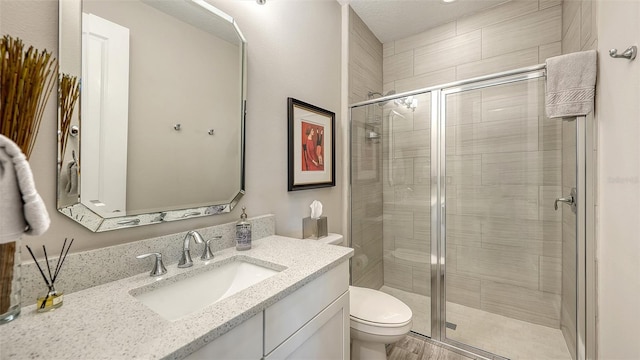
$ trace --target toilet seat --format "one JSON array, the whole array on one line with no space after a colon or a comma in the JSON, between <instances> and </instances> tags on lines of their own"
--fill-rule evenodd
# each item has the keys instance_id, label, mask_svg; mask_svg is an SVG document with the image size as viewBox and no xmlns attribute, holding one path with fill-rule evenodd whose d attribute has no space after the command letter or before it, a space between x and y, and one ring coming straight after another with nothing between
<instances>
[{"instance_id":1,"label":"toilet seat","mask_svg":"<svg viewBox=\"0 0 640 360\"><path fill-rule=\"evenodd\" d=\"M353 322L363 326L381 327L384 328L400 328L406 326L406 325L411 323L413 321L410 319L404 323L396 324L388 324L372 322L357 318L358 317L350 316L351 323L352 322Z\"/></svg>"},{"instance_id":2,"label":"toilet seat","mask_svg":"<svg viewBox=\"0 0 640 360\"><path fill-rule=\"evenodd\" d=\"M352 329L371 334L382 335L394 335L405 334L411 329L412 321L412 311L408 306L399 300L392 296L377 290L350 286L350 324Z\"/></svg>"}]
</instances>

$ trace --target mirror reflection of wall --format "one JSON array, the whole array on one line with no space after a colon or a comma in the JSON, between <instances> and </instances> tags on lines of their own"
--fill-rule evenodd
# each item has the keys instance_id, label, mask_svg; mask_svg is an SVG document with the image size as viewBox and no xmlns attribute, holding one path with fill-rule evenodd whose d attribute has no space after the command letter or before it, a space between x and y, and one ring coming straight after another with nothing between
<instances>
[{"instance_id":1,"label":"mirror reflection of wall","mask_svg":"<svg viewBox=\"0 0 640 360\"><path fill-rule=\"evenodd\" d=\"M185 208L185 204L195 207L208 204L229 202L238 192L240 181L240 149L237 145L240 137L241 104L237 102L241 91L242 64L239 58L241 42L232 43L139 1L116 1L84 0L82 13L95 15L129 29L130 39L128 113L128 141L119 140L120 150L126 149L126 214L130 215L156 211ZM83 105L83 177L90 158L84 146L86 123L91 122L95 116L87 116ZM119 164L114 151L108 151L106 157ZM175 124L181 124L180 130L175 130ZM85 193L83 184L83 203Z\"/></svg>"},{"instance_id":2,"label":"mirror reflection of wall","mask_svg":"<svg viewBox=\"0 0 640 360\"><path fill-rule=\"evenodd\" d=\"M81 145L83 178L80 190L82 203L90 209L105 218L117 217L127 213L126 201L127 197L127 148L129 101L129 48L130 32L128 28L95 15L83 13L82 40L83 46L82 63L83 95L81 99L83 126L83 141ZM67 186L65 190L69 193L78 187ZM66 168L72 169L73 165ZM68 176L71 180L73 175Z\"/></svg>"}]
</instances>

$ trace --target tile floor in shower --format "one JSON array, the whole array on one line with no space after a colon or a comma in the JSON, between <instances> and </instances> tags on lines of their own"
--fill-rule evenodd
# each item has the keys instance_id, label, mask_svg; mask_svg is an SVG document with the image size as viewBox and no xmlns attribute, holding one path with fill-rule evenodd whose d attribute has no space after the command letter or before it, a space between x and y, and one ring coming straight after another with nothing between
<instances>
[{"instance_id":1,"label":"tile floor in shower","mask_svg":"<svg viewBox=\"0 0 640 360\"><path fill-rule=\"evenodd\" d=\"M546 359L555 359L572 360L562 334L560 330L519 320L448 302L447 307L447 321L458 325L453 335L449 334L449 338L477 347L489 352L515 360ZM383 286L380 290L396 297L408 305L413 313L413 331L425 335L430 335L430 297L416 294L386 286ZM448 333L453 331L447 328Z\"/></svg>"}]
</instances>

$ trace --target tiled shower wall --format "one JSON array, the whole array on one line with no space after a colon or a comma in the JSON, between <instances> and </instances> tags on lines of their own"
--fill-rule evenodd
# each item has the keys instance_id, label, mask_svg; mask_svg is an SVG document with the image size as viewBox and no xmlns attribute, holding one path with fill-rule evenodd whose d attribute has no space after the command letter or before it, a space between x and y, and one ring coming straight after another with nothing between
<instances>
[{"instance_id":1,"label":"tiled shower wall","mask_svg":"<svg viewBox=\"0 0 640 360\"><path fill-rule=\"evenodd\" d=\"M382 183L380 178L382 145L380 140L368 140L364 137L367 131L380 132L380 118L383 108L375 106L364 108L357 108L352 111L352 159L351 230L351 244L355 252L352 262L352 281L354 285L378 289L383 285L382 237ZM352 9L349 11L349 104L367 100L369 91L382 93L382 45Z\"/></svg>"},{"instance_id":2,"label":"tiled shower wall","mask_svg":"<svg viewBox=\"0 0 640 360\"><path fill-rule=\"evenodd\" d=\"M573 358L576 358L576 293L576 264L575 259L576 215L565 207L562 217L562 244L563 249L562 262L562 293L561 316L561 328L569 349ZM565 0L563 4L562 23L562 54L579 51L597 49L596 2L591 0ZM562 191L564 195L568 194L575 185L576 155L575 123L565 122L563 124L563 142ZM595 117L592 121L598 121Z\"/></svg>"},{"instance_id":3,"label":"tiled shower wall","mask_svg":"<svg viewBox=\"0 0 640 360\"><path fill-rule=\"evenodd\" d=\"M560 0L541 1L521 0L513 0L507 3L437 27L407 38L383 44L384 57L383 78L385 91L395 89L397 93L445 83L542 63L546 58L561 54L561 28L562 8Z\"/></svg>"},{"instance_id":4,"label":"tiled shower wall","mask_svg":"<svg viewBox=\"0 0 640 360\"><path fill-rule=\"evenodd\" d=\"M560 324L561 281L561 214L553 210L553 200L561 195L562 125L560 121L545 119L539 102L542 98L542 80L487 89L451 97L448 104L447 153L447 230L449 243L447 247L448 300L512 317L557 328ZM542 63L548 57L561 54L562 18L561 1L513 1L407 38L384 44L383 77L385 91L393 89L400 92ZM384 181L384 285L428 295L428 265L419 259L428 259L430 236L428 206L431 191L428 184L430 139L428 101L426 96L420 99L416 113L404 112L407 121L395 120L392 170L393 184ZM413 260L401 259L394 255L400 247L414 255ZM411 208L416 199L424 199L425 205ZM383 177L388 177L388 167L383 167Z\"/></svg>"}]
</instances>

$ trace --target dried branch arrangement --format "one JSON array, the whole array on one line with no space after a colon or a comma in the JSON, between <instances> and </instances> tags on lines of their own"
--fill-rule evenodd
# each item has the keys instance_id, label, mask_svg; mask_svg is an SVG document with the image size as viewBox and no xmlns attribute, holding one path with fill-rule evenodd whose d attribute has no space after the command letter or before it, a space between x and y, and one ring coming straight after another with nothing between
<instances>
[{"instance_id":1,"label":"dried branch arrangement","mask_svg":"<svg viewBox=\"0 0 640 360\"><path fill-rule=\"evenodd\" d=\"M79 83L77 77L66 74L61 74L59 81L59 116L60 122L59 127L60 131L59 152L60 150L59 157L60 161L63 161L66 151L66 147L69 136L69 128L70 128L76 103L79 97L80 91Z\"/></svg>"},{"instance_id":2,"label":"dried branch arrangement","mask_svg":"<svg viewBox=\"0 0 640 360\"><path fill-rule=\"evenodd\" d=\"M57 74L57 61L46 51L40 52L31 46L25 53L23 42L19 39L14 39L6 34L0 42L0 132L18 144L28 159L31 155L46 103L54 87Z\"/></svg>"},{"instance_id":3,"label":"dried branch arrangement","mask_svg":"<svg viewBox=\"0 0 640 360\"><path fill-rule=\"evenodd\" d=\"M47 101L54 87L58 68L57 61L46 50L41 52L31 47L25 52L23 42L6 34L0 41L0 134L12 139L22 150L28 159L31 154ZM0 244L0 314L7 312L11 305L11 281L13 277L16 242L12 242L5 244Z\"/></svg>"}]
</instances>

